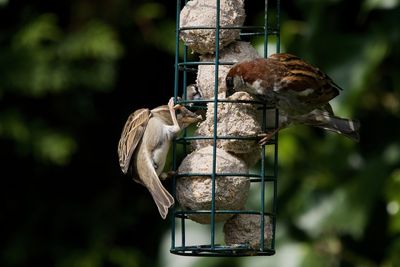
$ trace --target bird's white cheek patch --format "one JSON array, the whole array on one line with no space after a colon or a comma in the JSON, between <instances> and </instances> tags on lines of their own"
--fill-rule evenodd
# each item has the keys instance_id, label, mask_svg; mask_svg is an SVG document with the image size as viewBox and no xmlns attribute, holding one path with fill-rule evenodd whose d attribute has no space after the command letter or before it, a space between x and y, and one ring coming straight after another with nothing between
<instances>
[{"instance_id":1,"label":"bird's white cheek patch","mask_svg":"<svg viewBox=\"0 0 400 267\"><path fill-rule=\"evenodd\" d=\"M251 86L252 87L255 89L258 94L263 94L264 92L262 85L261 87L262 80L258 79L252 83Z\"/></svg>"},{"instance_id":2,"label":"bird's white cheek patch","mask_svg":"<svg viewBox=\"0 0 400 267\"><path fill-rule=\"evenodd\" d=\"M279 84L275 82L273 87L273 91L276 92L280 90L280 84Z\"/></svg>"},{"instance_id":3,"label":"bird's white cheek patch","mask_svg":"<svg viewBox=\"0 0 400 267\"><path fill-rule=\"evenodd\" d=\"M313 89L309 88L307 89L306 89L300 92L298 92L298 95L303 96L307 96L313 93L314 91Z\"/></svg>"}]
</instances>

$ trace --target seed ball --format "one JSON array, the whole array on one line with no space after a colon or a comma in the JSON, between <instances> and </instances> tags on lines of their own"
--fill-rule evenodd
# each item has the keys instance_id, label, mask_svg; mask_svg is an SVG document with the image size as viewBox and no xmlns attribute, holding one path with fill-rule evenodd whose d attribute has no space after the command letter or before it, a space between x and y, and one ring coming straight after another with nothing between
<instances>
[{"instance_id":1,"label":"seed ball","mask_svg":"<svg viewBox=\"0 0 400 267\"><path fill-rule=\"evenodd\" d=\"M190 176L177 178L176 185L176 198L184 210L211 210L212 196L212 180L210 175L205 176ZM250 182L247 177L233 176L216 176L215 185L215 210L242 210L247 199L250 186ZM178 169L178 174L211 174L213 163L213 146L207 146L191 153L184 159ZM234 173L247 174L248 170L245 163L221 149L216 148L216 173ZM203 215L191 214L190 219L199 223L206 224L210 224L210 214ZM216 214L215 218L215 222L224 221L230 218L234 214Z\"/></svg>"},{"instance_id":2,"label":"seed ball","mask_svg":"<svg viewBox=\"0 0 400 267\"><path fill-rule=\"evenodd\" d=\"M180 16L180 27L216 27L216 0L193 0L188 2L181 11ZM215 52L216 42L215 29L191 29L186 30L182 29L180 33L180 37L188 47L189 47L195 52L202 54L208 53L212 54ZM244 0L220 0L220 26L226 27L241 26L243 25L245 19ZM240 30L238 29L221 29L219 35L219 48L221 49L239 38Z\"/></svg>"},{"instance_id":3,"label":"seed ball","mask_svg":"<svg viewBox=\"0 0 400 267\"><path fill-rule=\"evenodd\" d=\"M260 113L257 109L257 106L251 103L237 103L221 102L218 104L217 117L217 136L223 136L254 137L261 132ZM245 161L248 167L252 167L261 158L261 149L257 139L248 140L234 139L222 139L217 141L217 147L229 152L233 153L239 158ZM213 136L214 130L214 103L208 103L207 108L206 119L200 123L198 128L195 133L196 135L205 136ZM230 100L244 100L251 101L255 99L246 92L237 92L228 98ZM192 143L195 150L212 144L214 140L197 140ZM219 99L225 98L225 93L219 94Z\"/></svg>"},{"instance_id":4,"label":"seed ball","mask_svg":"<svg viewBox=\"0 0 400 267\"><path fill-rule=\"evenodd\" d=\"M247 245L254 249L259 249L260 247L261 220L261 216L257 214L237 214L231 218L225 223L223 228L224 234L224 240L227 245ZM264 216L264 248L271 248L272 239L273 237L273 228L271 218L268 216Z\"/></svg>"}]
</instances>

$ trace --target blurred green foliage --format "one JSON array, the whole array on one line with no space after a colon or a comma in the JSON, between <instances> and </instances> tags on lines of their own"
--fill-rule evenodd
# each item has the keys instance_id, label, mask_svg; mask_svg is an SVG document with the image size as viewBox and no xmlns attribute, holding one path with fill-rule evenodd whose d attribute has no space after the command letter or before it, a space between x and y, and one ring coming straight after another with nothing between
<instances>
[{"instance_id":1,"label":"blurred green foliage","mask_svg":"<svg viewBox=\"0 0 400 267\"><path fill-rule=\"evenodd\" d=\"M1 220L5 225L0 232L0 266L292 266L316 267L321 266L372 266L391 267L400 266L400 56L400 2L396 0L319 1L315 0L282 1L282 51L296 54L324 70L345 90L332 103L337 114L361 119L361 143L353 143L344 137L307 127L295 127L281 132L279 147L279 184L277 239L277 254L272 257L225 259L183 258L169 254L168 221L161 220L147 190L121 175L116 156L116 145L124 122L129 113L140 107L153 107L164 104L173 91L175 3L162 1L32 1L28 3L2 0L0 4L0 151L1 173L0 200L2 204ZM247 24L252 23L264 15L258 10L249 9Z\"/></svg>"}]
</instances>

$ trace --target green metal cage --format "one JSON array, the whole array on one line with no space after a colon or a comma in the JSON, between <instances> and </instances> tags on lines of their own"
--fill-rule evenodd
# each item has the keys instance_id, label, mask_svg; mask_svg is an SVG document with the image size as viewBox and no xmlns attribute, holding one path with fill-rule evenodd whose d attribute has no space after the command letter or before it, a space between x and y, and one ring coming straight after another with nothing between
<instances>
[{"instance_id":1,"label":"green metal cage","mask_svg":"<svg viewBox=\"0 0 400 267\"><path fill-rule=\"evenodd\" d=\"M176 180L186 176L211 176L211 208L207 210L186 210L176 205L171 209L171 246L170 253L189 256L238 256L275 255L275 249L276 209L278 164L278 133L261 150L261 159L258 170L253 173L217 173L216 168L216 162L217 140L225 139L248 140L253 140L257 137L229 136L217 136L217 116L218 104L223 102L238 103L251 103L257 106L262 112L262 130L267 131L267 114L269 109L275 114L273 123L277 129L279 119L277 110L273 107L268 107L262 102L254 101L218 99L218 65L232 65L234 62L223 62L219 60L219 34L221 29L240 29L240 39L248 39L254 37L262 38L264 58L268 55L269 49L279 54L280 46L280 0L268 1L248 0L248 2L260 2L264 9L264 24L258 26L224 27L220 25L220 0L216 0L216 27L205 27L201 25L194 27L180 27L180 13L187 0L177 0L176 13L176 37L175 78L174 91L175 103L198 106L207 103L214 103L214 127L212 136L191 136L185 131L184 136L173 141L173 170L177 171L178 167L177 150L180 145L185 153L189 144L195 140L213 140L213 153L212 172L208 174L184 173L173 175L173 195L176 200ZM235 176L244 177L250 180L251 184L259 186L259 208L255 210L217 210L215 206L215 189L216 179L221 176ZM260 244L258 249L245 244L225 245L216 242L216 222L214 217L218 214L251 214L260 216ZM215 31L216 44L215 51L215 61L210 62L190 61L187 46L179 41L181 32L191 29L206 29ZM196 70L197 65L215 65L214 100L188 100L186 89L190 75ZM185 226L189 216L195 214L210 214L209 237L209 244L187 244L186 240L190 234ZM264 243L265 216L269 217L272 228L272 238L268 245ZM271 194L270 199L272 203L266 207L265 201L267 192ZM276 42L271 45L272 41Z\"/></svg>"}]
</instances>

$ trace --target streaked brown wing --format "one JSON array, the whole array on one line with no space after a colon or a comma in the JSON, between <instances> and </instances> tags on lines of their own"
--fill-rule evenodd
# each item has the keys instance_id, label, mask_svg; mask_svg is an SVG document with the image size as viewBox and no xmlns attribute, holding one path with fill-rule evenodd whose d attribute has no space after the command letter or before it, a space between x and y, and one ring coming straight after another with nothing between
<instances>
[{"instance_id":1,"label":"streaked brown wing","mask_svg":"<svg viewBox=\"0 0 400 267\"><path fill-rule=\"evenodd\" d=\"M327 75L316 68L297 57L289 54L275 54L270 56L270 60L276 60L286 68L286 72L280 81L281 88L284 90L290 90L297 94L297 97L306 99L311 105L320 105L326 103L338 95L340 89Z\"/></svg>"},{"instance_id":2,"label":"streaked brown wing","mask_svg":"<svg viewBox=\"0 0 400 267\"><path fill-rule=\"evenodd\" d=\"M119 141L118 148L119 163L123 173L127 173L130 164L131 158L137 146L143 135L150 117L150 110L143 108L136 111L129 116L126 122L122 132L121 137Z\"/></svg>"}]
</instances>

